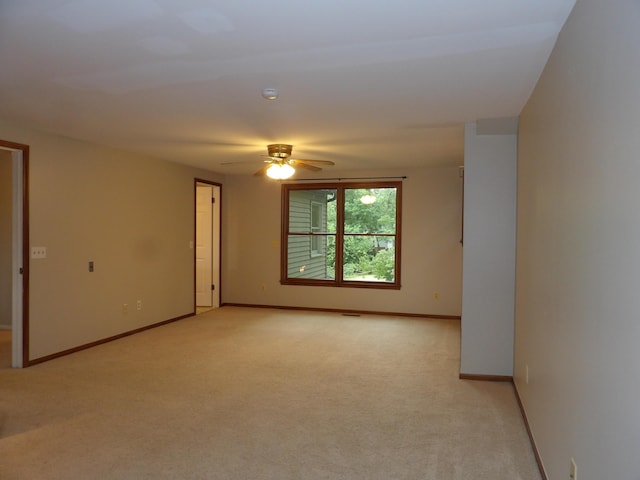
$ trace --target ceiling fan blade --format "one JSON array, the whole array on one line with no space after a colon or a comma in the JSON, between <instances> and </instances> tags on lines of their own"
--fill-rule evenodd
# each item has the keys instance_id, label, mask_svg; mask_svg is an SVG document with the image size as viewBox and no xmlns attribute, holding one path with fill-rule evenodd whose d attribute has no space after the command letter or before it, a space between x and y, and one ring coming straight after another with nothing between
<instances>
[{"instance_id":1,"label":"ceiling fan blade","mask_svg":"<svg viewBox=\"0 0 640 480\"><path fill-rule=\"evenodd\" d=\"M263 176L265 175L267 170L271 165L270 163L267 164L263 166L265 167L263 167L254 173L254 176Z\"/></svg>"},{"instance_id":2,"label":"ceiling fan blade","mask_svg":"<svg viewBox=\"0 0 640 480\"><path fill-rule=\"evenodd\" d=\"M335 165L335 163L331 161L321 160L301 159L296 159L298 158L294 159L290 159L290 160L300 162L304 162L308 164L327 165Z\"/></svg>"},{"instance_id":3,"label":"ceiling fan blade","mask_svg":"<svg viewBox=\"0 0 640 480\"><path fill-rule=\"evenodd\" d=\"M291 160L290 162L293 166L297 168L298 167L308 170L315 171L319 171L323 170L321 168L298 161Z\"/></svg>"},{"instance_id":4,"label":"ceiling fan blade","mask_svg":"<svg viewBox=\"0 0 640 480\"><path fill-rule=\"evenodd\" d=\"M256 163L259 161L255 160L251 160L247 161L240 161L222 162L218 164L222 166L229 165L239 165L252 163Z\"/></svg>"}]
</instances>

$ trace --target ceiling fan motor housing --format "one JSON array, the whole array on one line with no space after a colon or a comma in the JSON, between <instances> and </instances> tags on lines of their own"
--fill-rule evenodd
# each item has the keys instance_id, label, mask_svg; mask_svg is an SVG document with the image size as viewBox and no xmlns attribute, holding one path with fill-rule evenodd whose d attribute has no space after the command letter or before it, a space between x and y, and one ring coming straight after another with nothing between
<instances>
[{"instance_id":1,"label":"ceiling fan motor housing","mask_svg":"<svg viewBox=\"0 0 640 480\"><path fill-rule=\"evenodd\" d=\"M268 156L272 157L283 158L281 159L288 158L291 154L293 146L286 144L269 144L268 147Z\"/></svg>"}]
</instances>

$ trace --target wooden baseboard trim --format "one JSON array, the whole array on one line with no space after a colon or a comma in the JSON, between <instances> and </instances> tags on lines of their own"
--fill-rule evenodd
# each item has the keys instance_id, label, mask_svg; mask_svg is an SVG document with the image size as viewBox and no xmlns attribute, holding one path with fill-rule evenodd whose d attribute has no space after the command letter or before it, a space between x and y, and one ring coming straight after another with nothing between
<instances>
[{"instance_id":1,"label":"wooden baseboard trim","mask_svg":"<svg viewBox=\"0 0 640 480\"><path fill-rule=\"evenodd\" d=\"M191 313L153 324L129 331L110 337L83 345L42 357L30 360L23 367L27 367L42 363L71 354L120 339L129 336L151 329L155 328L187 318L195 315L195 312Z\"/></svg>"},{"instance_id":2,"label":"wooden baseboard trim","mask_svg":"<svg viewBox=\"0 0 640 480\"><path fill-rule=\"evenodd\" d=\"M525 409L523 404L517 387L514 381L513 383L512 381L515 394L525 426L528 434L535 458L542 480L548 480L548 477L544 468L541 457L534 438L532 432L526 413Z\"/></svg>"},{"instance_id":3,"label":"wooden baseboard trim","mask_svg":"<svg viewBox=\"0 0 640 480\"><path fill-rule=\"evenodd\" d=\"M490 375L466 374L460 373L458 377L462 380L484 381L499 382L509 382L513 383L513 376Z\"/></svg>"},{"instance_id":4,"label":"wooden baseboard trim","mask_svg":"<svg viewBox=\"0 0 640 480\"><path fill-rule=\"evenodd\" d=\"M245 304L240 303L224 303L220 306L227 306L253 308L277 309L284 310L311 311L333 313L371 315L396 316L414 318L430 318L437 319L460 320L461 316L449 315L421 314L394 312L371 311L363 310L340 309L307 307L302 307L275 305Z\"/></svg>"}]
</instances>

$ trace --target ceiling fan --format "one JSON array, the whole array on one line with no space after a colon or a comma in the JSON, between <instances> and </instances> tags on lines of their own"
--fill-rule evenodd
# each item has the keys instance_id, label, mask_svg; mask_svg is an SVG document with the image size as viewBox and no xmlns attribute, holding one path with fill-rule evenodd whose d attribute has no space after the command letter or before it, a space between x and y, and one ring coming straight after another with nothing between
<instances>
[{"instance_id":1,"label":"ceiling fan","mask_svg":"<svg viewBox=\"0 0 640 480\"><path fill-rule=\"evenodd\" d=\"M332 161L320 160L301 159L291 158L291 155L293 146L288 144L271 144L267 146L268 154L263 167L253 175L260 176L265 174L271 178L276 179L286 179L292 176L295 172L295 168L299 167L311 171L320 171L323 169L317 165L331 166L336 164ZM232 162L223 164L229 164Z\"/></svg>"}]
</instances>

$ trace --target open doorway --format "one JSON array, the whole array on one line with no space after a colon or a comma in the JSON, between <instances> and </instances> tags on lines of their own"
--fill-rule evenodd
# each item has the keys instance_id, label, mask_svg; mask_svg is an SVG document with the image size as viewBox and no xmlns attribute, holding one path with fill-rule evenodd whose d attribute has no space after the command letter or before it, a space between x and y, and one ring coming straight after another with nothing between
<instances>
[{"instance_id":1,"label":"open doorway","mask_svg":"<svg viewBox=\"0 0 640 480\"><path fill-rule=\"evenodd\" d=\"M11 142L0 140L0 319L0 368L11 366L18 368L28 365L28 211L28 146Z\"/></svg>"},{"instance_id":2,"label":"open doorway","mask_svg":"<svg viewBox=\"0 0 640 480\"><path fill-rule=\"evenodd\" d=\"M195 313L201 313L220 307L220 270L221 262L220 258L221 236L220 228L221 224L220 220L221 188L219 184L196 179L195 187Z\"/></svg>"},{"instance_id":3,"label":"open doorway","mask_svg":"<svg viewBox=\"0 0 640 480\"><path fill-rule=\"evenodd\" d=\"M10 150L0 149L0 368L11 367L12 311L12 261L13 257L12 244L13 223L12 218L12 185L13 181L12 166L12 155Z\"/></svg>"}]
</instances>

